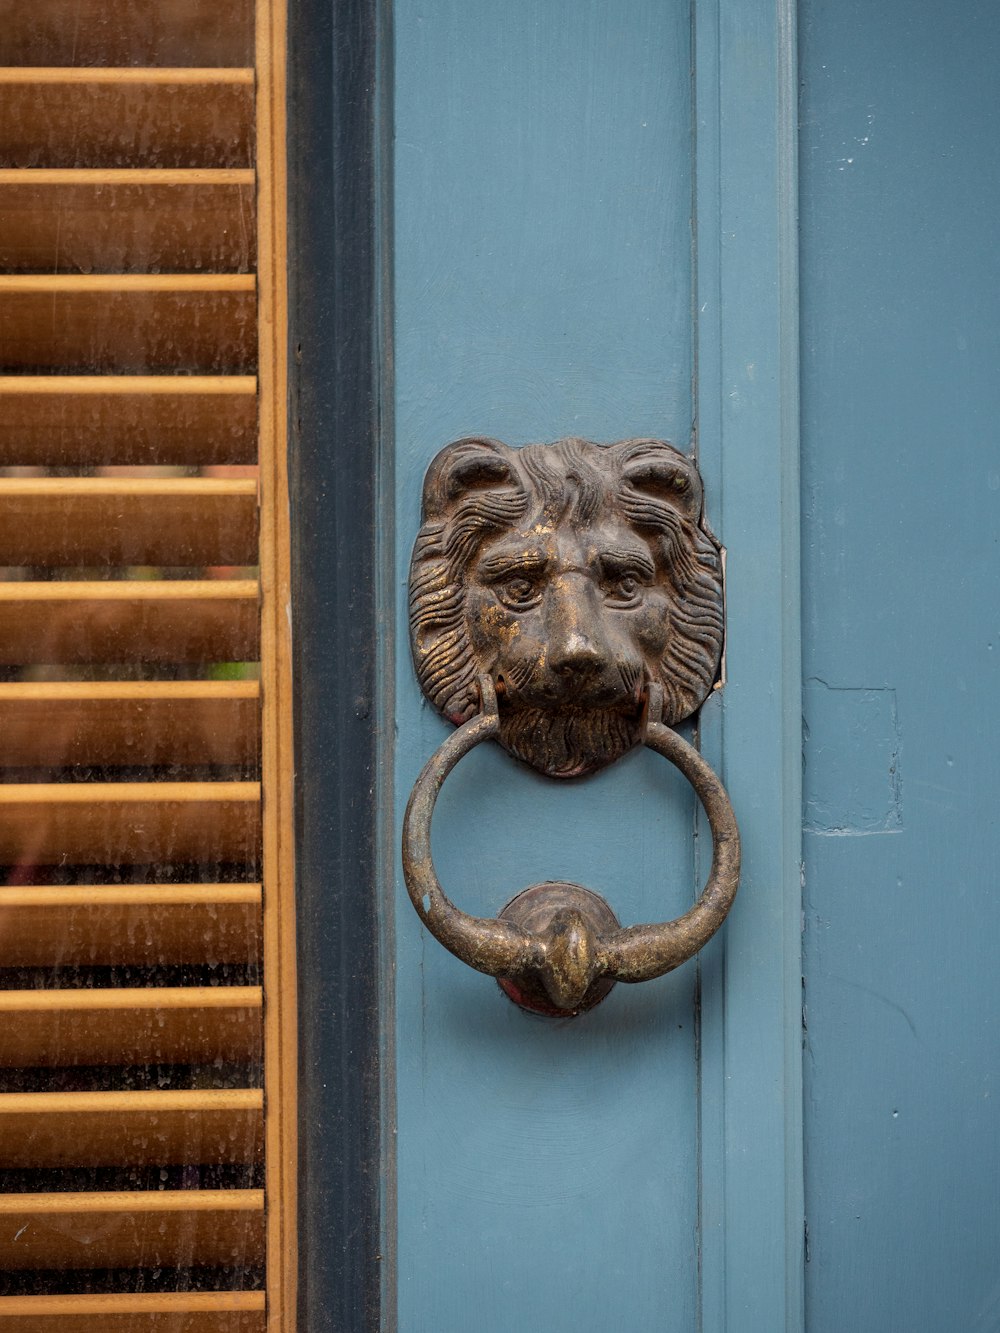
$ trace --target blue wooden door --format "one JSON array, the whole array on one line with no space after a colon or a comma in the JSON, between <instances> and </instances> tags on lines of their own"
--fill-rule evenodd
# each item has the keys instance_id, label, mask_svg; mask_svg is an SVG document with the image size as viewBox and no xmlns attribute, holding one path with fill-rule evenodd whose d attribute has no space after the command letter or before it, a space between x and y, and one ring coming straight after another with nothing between
<instances>
[{"instance_id":1,"label":"blue wooden door","mask_svg":"<svg viewBox=\"0 0 1000 1333\"><path fill-rule=\"evenodd\" d=\"M377 29L345 25L331 70L317 40L309 88L339 88L328 174L334 184L357 105L374 107L370 185L375 227L355 227L351 192L330 188L333 222L315 246L343 276L331 311L335 375L313 368L311 408L331 397L313 471L330 488L300 507L331 552L300 653L307 694L327 663L342 687L311 706L319 782L304 789L308 816L333 789L340 804L302 858L306 902L329 904L327 845L335 847L336 952L322 954L323 931L303 931L303 959L330 972L308 998L306 1126L337 1106L342 1188L310 1213L310 1328L398 1327L404 1333L625 1328L660 1333L946 1333L999 1328L996 1078L995 752L1000 346L995 5L805 0L551 0L396 0ZM425 469L443 444L472 433L518 445L564 437L664 437L698 458L708 521L727 549L726 679L686 730L725 779L744 834L743 887L724 929L695 962L568 1021L528 1016L439 947L420 925L403 888L398 853L401 814L416 774L450 729L420 697L407 647L406 578ZM464 760L439 801L433 846L443 884L464 909L491 916L528 883L573 878L608 896L624 922L674 917L696 896L708 864L708 834L679 775L645 751L588 780L558 784L483 748ZM348 1017L379 991L381 1121L372 1120ZM342 555L354 508L377 517L376 575L358 581ZM370 1272L379 1263L383 1290L334 1307L318 1274ZM378 1254L355 1242L366 1163L377 1162ZM348 413L352 366L378 466L354 465ZM307 1139L306 1198L332 1173L322 1129ZM377 277L372 325L350 324L368 273ZM377 914L381 966L354 946ZM379 819L376 853L354 831L372 809ZM353 768L351 736L377 738Z\"/></svg>"},{"instance_id":2,"label":"blue wooden door","mask_svg":"<svg viewBox=\"0 0 1000 1333\"><path fill-rule=\"evenodd\" d=\"M768 1330L797 1326L800 1294L798 704L795 460L790 34L780 5L689 5L686 0L520 0L493 6L453 0L397 0L394 6L393 321L394 621L384 643L396 662L391 753L396 817L385 833L391 847L416 774L450 729L421 698L407 647L405 583L426 467L446 442L475 433L518 445L576 435L599 441L651 435L697 453L707 485L707 520L730 549L728 684L704 708L696 738L724 774L746 831L745 886L723 938L693 964L646 986L620 987L602 1007L572 1021L536 1018L513 1007L490 981L455 961L420 927L396 873L396 903L385 925L393 960L395 1290L389 1301L403 1330L529 1329ZM521 888L546 879L572 879L607 895L624 922L672 918L687 909L707 872L709 839L682 778L650 752L635 753L599 776L568 784L538 776L500 752L475 751L445 787L435 821L435 854L443 884L467 911L493 917Z\"/></svg>"}]
</instances>

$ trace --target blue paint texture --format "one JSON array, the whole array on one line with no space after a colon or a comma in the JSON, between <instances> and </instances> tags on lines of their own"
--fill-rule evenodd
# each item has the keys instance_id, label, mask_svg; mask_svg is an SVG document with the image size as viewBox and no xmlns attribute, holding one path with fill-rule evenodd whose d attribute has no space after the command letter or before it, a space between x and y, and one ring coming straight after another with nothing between
<instances>
[{"instance_id":1,"label":"blue paint texture","mask_svg":"<svg viewBox=\"0 0 1000 1333\"><path fill-rule=\"evenodd\" d=\"M651 433L687 447L691 434L691 18L686 3L513 0L493 7L450 0L396 0L395 319L397 531L397 819L419 768L449 729L419 697L406 647L405 580L424 470L440 446L465 433L488 433L514 444L577 433L600 441ZM606 1004L580 1019L557 1023L524 1014L427 936L397 882L396 1042L398 1118L399 1326L403 1333L494 1333L543 1328L559 1333L609 1326L689 1333L697 1317L697 1118L693 967L641 987L618 987ZM626 922L675 916L694 898L692 798L677 775L652 754L635 754L597 778L562 785L534 775L497 750L467 757L443 791L435 821L434 848L443 885L465 909L493 915L521 888L544 878L573 878L606 895Z\"/></svg>"},{"instance_id":2,"label":"blue paint texture","mask_svg":"<svg viewBox=\"0 0 1000 1333\"><path fill-rule=\"evenodd\" d=\"M852 686L892 686L897 718L885 695L810 691L805 803L814 833L806 838L806 1154L810 1260L806 1270L809 1333L948 1333L1000 1328L1000 1137L997 1105L1000 1004L996 956L1000 931L997 716L1000 711L1000 455L996 442L1000 413L1000 134L1000 7L981 1L870 4L855 0L803 0L801 32L804 659L807 677ZM886 801L885 774L899 723L900 788ZM880 819L892 836L820 836L837 826L878 834Z\"/></svg>"},{"instance_id":3,"label":"blue paint texture","mask_svg":"<svg viewBox=\"0 0 1000 1333\"><path fill-rule=\"evenodd\" d=\"M864 689L836 687L813 679L805 684L803 707L804 766L808 775L805 787L805 831L825 835L851 835L893 832L902 828L902 783L900 769L900 737L895 691L887 688Z\"/></svg>"}]
</instances>

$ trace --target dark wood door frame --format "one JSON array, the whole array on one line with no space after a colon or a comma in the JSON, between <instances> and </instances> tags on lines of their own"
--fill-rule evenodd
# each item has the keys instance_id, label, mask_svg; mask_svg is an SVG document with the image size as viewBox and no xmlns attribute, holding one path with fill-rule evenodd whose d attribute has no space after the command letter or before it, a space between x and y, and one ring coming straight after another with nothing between
<instances>
[{"instance_id":1,"label":"dark wood door frame","mask_svg":"<svg viewBox=\"0 0 1000 1333\"><path fill-rule=\"evenodd\" d=\"M379 986L375 783L377 695L376 470L381 423L379 199L380 138L387 120L379 111L381 40L377 0L290 0L289 67L290 326L290 413L297 794L297 864L300 1043L300 1132L299 1326L303 1333L377 1329L381 1320Z\"/></svg>"}]
</instances>

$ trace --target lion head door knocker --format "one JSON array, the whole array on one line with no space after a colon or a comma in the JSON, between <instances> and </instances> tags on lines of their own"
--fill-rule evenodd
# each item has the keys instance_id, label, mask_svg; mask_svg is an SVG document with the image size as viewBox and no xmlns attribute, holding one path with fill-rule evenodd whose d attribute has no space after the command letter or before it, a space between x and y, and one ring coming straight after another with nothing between
<instances>
[{"instance_id":1,"label":"lion head door knocker","mask_svg":"<svg viewBox=\"0 0 1000 1333\"><path fill-rule=\"evenodd\" d=\"M700 754L670 728L699 708L716 681L723 646L723 584L720 548L704 522L701 480L694 462L661 440L632 439L605 446L573 438L515 449L489 438L465 438L441 450L424 479L424 520L413 551L410 584L410 621L414 663L423 693L457 729L428 762L414 786L404 820L403 861L408 893L420 917L437 940L471 967L495 977L508 995L524 1008L552 1015L572 1015L594 1007L618 981L646 981L674 969L700 949L722 924L740 882L740 843L735 817L721 782ZM575 883L546 883L523 890L496 919L470 917L451 903L438 882L430 852L430 820L440 786L464 754L491 737L513 755L552 778L576 777L602 769L642 742L674 763L692 784L709 818L714 855L707 885L694 907L672 922L622 927L604 899Z\"/></svg>"}]
</instances>

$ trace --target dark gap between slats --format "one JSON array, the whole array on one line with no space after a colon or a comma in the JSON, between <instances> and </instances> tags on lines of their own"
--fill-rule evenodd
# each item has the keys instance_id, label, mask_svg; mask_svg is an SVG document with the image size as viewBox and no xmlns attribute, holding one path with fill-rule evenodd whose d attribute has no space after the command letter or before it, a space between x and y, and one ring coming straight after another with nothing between
<instances>
[{"instance_id":1,"label":"dark gap between slats","mask_svg":"<svg viewBox=\"0 0 1000 1333\"><path fill-rule=\"evenodd\" d=\"M260 674L258 661L235 661L222 663L155 663L75 664L68 666L62 664L0 665L0 682L9 683L29 682L40 683L72 682L85 683L102 683L107 682L257 680Z\"/></svg>"},{"instance_id":2,"label":"dark gap between slats","mask_svg":"<svg viewBox=\"0 0 1000 1333\"><path fill-rule=\"evenodd\" d=\"M130 764L100 766L76 765L0 768L0 783L11 785L45 783L79 784L117 782L211 782L256 781L260 774L260 760L251 764L239 765L217 765L209 763L196 765L167 764L157 765Z\"/></svg>"},{"instance_id":3,"label":"dark gap between slats","mask_svg":"<svg viewBox=\"0 0 1000 1333\"><path fill-rule=\"evenodd\" d=\"M229 1189L261 1189L264 1185L263 1165L251 1163L209 1163L165 1166L147 1165L131 1167L117 1166L0 1169L0 1194L21 1193L58 1193L120 1191L145 1191Z\"/></svg>"},{"instance_id":4,"label":"dark gap between slats","mask_svg":"<svg viewBox=\"0 0 1000 1333\"><path fill-rule=\"evenodd\" d=\"M0 1273L0 1295L53 1295L83 1292L90 1294L191 1292L233 1290L264 1290L265 1276L263 1267L234 1268L227 1266L222 1268L207 1268L203 1267L111 1270L65 1270Z\"/></svg>"},{"instance_id":5,"label":"dark gap between slats","mask_svg":"<svg viewBox=\"0 0 1000 1333\"><path fill-rule=\"evenodd\" d=\"M165 965L61 966L55 960L51 965L42 967L0 967L0 991L71 989L76 990L126 988L244 986L256 986L262 983L262 970L259 963L214 963Z\"/></svg>"},{"instance_id":6,"label":"dark gap between slats","mask_svg":"<svg viewBox=\"0 0 1000 1333\"><path fill-rule=\"evenodd\" d=\"M209 1090L229 1091L262 1086L262 1069L260 1063L225 1062L221 1059L210 1064L186 1065L153 1064L130 1066L85 1066L0 1069L0 1093L67 1092L105 1091L110 1092L202 1091Z\"/></svg>"},{"instance_id":7,"label":"dark gap between slats","mask_svg":"<svg viewBox=\"0 0 1000 1333\"><path fill-rule=\"evenodd\" d=\"M76 885L117 885L144 884L155 885L207 883L231 883L260 882L261 868L258 862L213 862L157 863L110 865L106 862L92 865L59 866L55 865L0 866L0 893L4 884L21 887Z\"/></svg>"}]
</instances>

